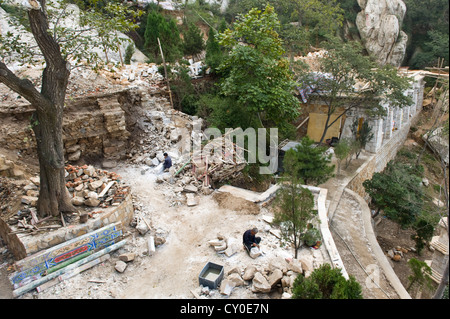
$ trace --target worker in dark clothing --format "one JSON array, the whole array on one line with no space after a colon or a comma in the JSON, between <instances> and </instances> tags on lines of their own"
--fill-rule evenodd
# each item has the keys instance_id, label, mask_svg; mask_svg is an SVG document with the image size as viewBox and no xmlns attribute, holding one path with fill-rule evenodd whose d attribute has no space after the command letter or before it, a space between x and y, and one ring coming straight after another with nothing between
<instances>
[{"instance_id":1,"label":"worker in dark clothing","mask_svg":"<svg viewBox=\"0 0 450 319\"><path fill-rule=\"evenodd\" d=\"M172 161L170 157L167 153L165 153L163 154L165 159L164 158L163 169L164 171L169 169L172 165Z\"/></svg>"},{"instance_id":2,"label":"worker in dark clothing","mask_svg":"<svg viewBox=\"0 0 450 319\"><path fill-rule=\"evenodd\" d=\"M261 240L261 238L259 237L255 237L255 236L258 231L257 227L252 229L248 230L243 234L243 244L249 253L252 247L258 247L259 249L259 244Z\"/></svg>"}]
</instances>

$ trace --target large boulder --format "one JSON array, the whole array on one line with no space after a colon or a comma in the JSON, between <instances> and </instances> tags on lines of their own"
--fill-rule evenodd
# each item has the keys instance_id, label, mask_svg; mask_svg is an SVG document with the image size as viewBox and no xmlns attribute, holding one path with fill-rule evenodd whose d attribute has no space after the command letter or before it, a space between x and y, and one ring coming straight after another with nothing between
<instances>
[{"instance_id":1,"label":"large boulder","mask_svg":"<svg viewBox=\"0 0 450 319\"><path fill-rule=\"evenodd\" d=\"M406 12L406 4L401 0L358 0L358 3L362 10L358 14L356 20L356 24L363 42L367 51L375 58L379 65L383 65L390 64L396 66L400 66L405 56L406 48L408 37L405 32L401 31L402 22Z\"/></svg>"},{"instance_id":2,"label":"large boulder","mask_svg":"<svg viewBox=\"0 0 450 319\"><path fill-rule=\"evenodd\" d=\"M268 281L260 272L256 272L253 278L252 283L252 291L255 292L267 293L270 292L272 287L271 286Z\"/></svg>"}]
</instances>

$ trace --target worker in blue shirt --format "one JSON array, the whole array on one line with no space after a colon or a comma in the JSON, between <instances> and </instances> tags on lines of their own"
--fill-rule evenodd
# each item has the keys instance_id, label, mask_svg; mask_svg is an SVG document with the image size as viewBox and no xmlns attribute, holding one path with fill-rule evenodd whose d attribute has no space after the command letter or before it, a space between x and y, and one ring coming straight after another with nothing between
<instances>
[{"instance_id":1,"label":"worker in blue shirt","mask_svg":"<svg viewBox=\"0 0 450 319\"><path fill-rule=\"evenodd\" d=\"M163 154L165 159L164 158L163 169L164 171L168 170L172 165L172 161L170 155L169 157L167 153L165 153Z\"/></svg>"}]
</instances>

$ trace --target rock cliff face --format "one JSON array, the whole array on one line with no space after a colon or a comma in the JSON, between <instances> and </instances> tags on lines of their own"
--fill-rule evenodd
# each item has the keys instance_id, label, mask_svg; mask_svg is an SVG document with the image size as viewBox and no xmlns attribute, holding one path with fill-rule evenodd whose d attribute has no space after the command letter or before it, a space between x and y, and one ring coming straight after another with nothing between
<instances>
[{"instance_id":1,"label":"rock cliff face","mask_svg":"<svg viewBox=\"0 0 450 319\"><path fill-rule=\"evenodd\" d=\"M362 11L357 14L356 24L366 49L376 60L381 65L390 64L396 66L400 66L405 56L406 46L408 38L406 34L401 29L402 22L406 11L406 6L404 2L400 0L357 0Z\"/></svg>"}]
</instances>

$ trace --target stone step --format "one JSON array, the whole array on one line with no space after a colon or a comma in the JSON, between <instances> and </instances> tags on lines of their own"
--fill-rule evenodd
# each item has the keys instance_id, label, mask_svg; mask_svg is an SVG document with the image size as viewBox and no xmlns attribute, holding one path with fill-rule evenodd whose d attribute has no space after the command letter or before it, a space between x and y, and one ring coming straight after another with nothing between
<instances>
[{"instance_id":1,"label":"stone step","mask_svg":"<svg viewBox=\"0 0 450 319\"><path fill-rule=\"evenodd\" d=\"M442 243L437 239L433 239L431 243L431 246L445 255L447 255L449 254L448 245L446 245Z\"/></svg>"}]
</instances>

